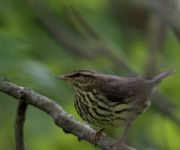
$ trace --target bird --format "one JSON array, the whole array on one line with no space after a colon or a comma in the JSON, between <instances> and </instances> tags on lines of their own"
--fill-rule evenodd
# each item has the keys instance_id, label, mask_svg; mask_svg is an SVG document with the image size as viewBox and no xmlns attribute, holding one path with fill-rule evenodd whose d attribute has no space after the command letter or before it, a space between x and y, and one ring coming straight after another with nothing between
<instances>
[{"instance_id":1,"label":"bird","mask_svg":"<svg viewBox=\"0 0 180 150\"><path fill-rule=\"evenodd\" d=\"M123 76L119 76L103 74L95 71L87 70L75 70L71 72L64 75L59 75L58 79L64 80L70 83L73 87L75 96L74 105L77 112L81 117L84 120L90 124L101 128L96 133L92 138L95 144L99 140L105 129L112 127L119 127L124 126L123 132L120 138L117 142L119 144L123 143L126 139L129 131L134 121L139 115L143 113L145 109L151 105L151 101L150 98L153 90L161 81L161 80L170 75L173 72L171 71L162 72L151 79L147 79L137 75Z\"/></svg>"}]
</instances>

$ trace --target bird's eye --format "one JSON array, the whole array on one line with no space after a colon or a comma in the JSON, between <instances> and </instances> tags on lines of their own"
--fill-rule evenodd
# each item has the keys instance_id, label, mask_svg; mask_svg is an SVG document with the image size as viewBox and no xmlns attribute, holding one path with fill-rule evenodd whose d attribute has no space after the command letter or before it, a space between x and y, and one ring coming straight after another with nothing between
<instances>
[{"instance_id":1,"label":"bird's eye","mask_svg":"<svg viewBox=\"0 0 180 150\"><path fill-rule=\"evenodd\" d=\"M76 73L69 76L74 78L75 77L79 77L80 75L80 73Z\"/></svg>"},{"instance_id":2,"label":"bird's eye","mask_svg":"<svg viewBox=\"0 0 180 150\"><path fill-rule=\"evenodd\" d=\"M78 77L80 76L80 73L77 73L73 76Z\"/></svg>"}]
</instances>

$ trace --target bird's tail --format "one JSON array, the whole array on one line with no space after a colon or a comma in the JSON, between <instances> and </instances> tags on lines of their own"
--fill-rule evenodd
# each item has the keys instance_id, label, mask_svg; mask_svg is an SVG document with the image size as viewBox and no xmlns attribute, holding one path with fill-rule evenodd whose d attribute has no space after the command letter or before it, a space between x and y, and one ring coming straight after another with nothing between
<instances>
[{"instance_id":1,"label":"bird's tail","mask_svg":"<svg viewBox=\"0 0 180 150\"><path fill-rule=\"evenodd\" d=\"M154 87L155 86L158 85L161 81L161 80L170 75L175 72L173 71L166 71L168 72L164 72L157 75L150 80L150 81Z\"/></svg>"}]
</instances>

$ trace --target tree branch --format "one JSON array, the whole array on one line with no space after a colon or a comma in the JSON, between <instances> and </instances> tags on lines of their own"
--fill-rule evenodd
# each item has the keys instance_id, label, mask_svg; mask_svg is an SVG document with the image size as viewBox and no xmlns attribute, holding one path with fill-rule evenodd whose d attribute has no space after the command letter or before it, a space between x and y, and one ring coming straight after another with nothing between
<instances>
[{"instance_id":1,"label":"tree branch","mask_svg":"<svg viewBox=\"0 0 180 150\"><path fill-rule=\"evenodd\" d=\"M16 150L25 150L24 142L24 138L23 129L25 120L26 110L28 105L22 101L20 101L18 106L17 111L15 125L15 136L16 146Z\"/></svg>"},{"instance_id":2,"label":"tree branch","mask_svg":"<svg viewBox=\"0 0 180 150\"><path fill-rule=\"evenodd\" d=\"M20 102L24 102L38 108L43 111L50 115L54 121L56 125L69 133L73 134L79 138L79 139L83 139L93 144L92 136L96 133L92 128L77 121L70 115L65 112L62 107L52 100L44 96L39 94L32 90L27 88L18 86L10 82L3 80L5 79L0 79L0 91L9 95L20 101ZM97 146L105 150L110 150L112 149L112 145L115 141L107 136L103 135L97 143ZM124 150L134 150L134 148L127 146L123 143L119 148L119 149Z\"/></svg>"}]
</instances>

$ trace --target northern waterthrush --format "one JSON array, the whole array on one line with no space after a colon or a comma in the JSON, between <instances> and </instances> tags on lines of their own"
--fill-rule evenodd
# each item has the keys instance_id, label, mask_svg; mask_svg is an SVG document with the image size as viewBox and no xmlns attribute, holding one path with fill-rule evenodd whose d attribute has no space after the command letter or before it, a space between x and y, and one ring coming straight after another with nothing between
<instances>
[{"instance_id":1,"label":"northern waterthrush","mask_svg":"<svg viewBox=\"0 0 180 150\"><path fill-rule=\"evenodd\" d=\"M69 81L73 86L75 94L75 99L74 104L76 109L78 113L83 119L89 123L100 127L104 129L110 127L120 127L121 125L125 125L125 129L122 136L120 141L122 142L128 134L128 130L130 126L135 119L139 115L149 106L151 102L149 98L152 92L153 88L159 84L162 79L172 73L170 72L165 72L158 75L151 79L152 80L145 79L139 76L132 76L120 77L111 75L107 75L87 70L77 70L65 75L60 75L59 78L63 80ZM95 136L94 136L96 140L103 130L102 129L97 132Z\"/></svg>"}]
</instances>

